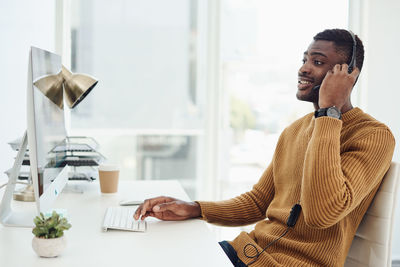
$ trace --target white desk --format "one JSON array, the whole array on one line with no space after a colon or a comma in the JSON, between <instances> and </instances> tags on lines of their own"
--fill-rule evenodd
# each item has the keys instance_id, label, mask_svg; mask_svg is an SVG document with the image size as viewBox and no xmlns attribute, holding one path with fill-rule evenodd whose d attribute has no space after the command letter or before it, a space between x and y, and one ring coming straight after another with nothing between
<instances>
[{"instance_id":1,"label":"white desk","mask_svg":"<svg viewBox=\"0 0 400 267\"><path fill-rule=\"evenodd\" d=\"M72 228L64 233L67 239L67 247L63 254L56 258L41 258L36 255L31 246L33 236L31 229L25 228L5 227L0 224L0 266L8 267L31 266L71 267L88 266L181 266L232 266L229 260L220 247L216 239L203 221L197 219L179 222L167 222L154 219L148 221L148 229L146 233L140 233L120 231L114 231L102 232L101 225L107 207L117 205L119 201L125 198L139 200L160 195L168 195L182 199L188 199L187 195L177 181L121 181L119 185L119 194L110 196L101 195L98 183L79 182L85 186L84 194L63 192L56 202L55 208L64 208L68 210L68 215Z\"/></svg>"}]
</instances>

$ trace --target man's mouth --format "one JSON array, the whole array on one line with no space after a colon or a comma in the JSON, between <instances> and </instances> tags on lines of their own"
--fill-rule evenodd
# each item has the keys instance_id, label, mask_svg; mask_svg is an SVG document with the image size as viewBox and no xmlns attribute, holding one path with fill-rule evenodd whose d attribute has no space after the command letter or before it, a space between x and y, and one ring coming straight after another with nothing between
<instances>
[{"instance_id":1,"label":"man's mouth","mask_svg":"<svg viewBox=\"0 0 400 267\"><path fill-rule=\"evenodd\" d=\"M299 77L298 82L298 89L300 90L304 90L308 88L309 86L313 84L313 81L307 78Z\"/></svg>"}]
</instances>

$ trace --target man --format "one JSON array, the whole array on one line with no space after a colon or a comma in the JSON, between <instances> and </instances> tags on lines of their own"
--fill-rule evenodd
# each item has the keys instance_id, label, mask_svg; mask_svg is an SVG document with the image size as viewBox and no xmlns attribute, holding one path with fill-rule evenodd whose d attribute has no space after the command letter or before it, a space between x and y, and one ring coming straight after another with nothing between
<instances>
[{"instance_id":1,"label":"man","mask_svg":"<svg viewBox=\"0 0 400 267\"><path fill-rule=\"evenodd\" d=\"M363 64L364 50L360 39L347 30L333 29L318 33L304 54L303 63L299 70L297 96L299 100L312 102L316 111L301 118L290 125L281 134L271 163L251 191L229 200L214 202L186 202L167 197L160 197L147 200L140 206L134 215L136 219L153 216L163 220L181 220L200 217L208 222L222 225L235 226L257 223L253 231L249 233L243 232L233 241L220 243L224 250L235 266L339 266L343 266L348 251L357 228L390 165L395 144L394 137L387 127L351 104L350 95Z\"/></svg>"}]
</instances>

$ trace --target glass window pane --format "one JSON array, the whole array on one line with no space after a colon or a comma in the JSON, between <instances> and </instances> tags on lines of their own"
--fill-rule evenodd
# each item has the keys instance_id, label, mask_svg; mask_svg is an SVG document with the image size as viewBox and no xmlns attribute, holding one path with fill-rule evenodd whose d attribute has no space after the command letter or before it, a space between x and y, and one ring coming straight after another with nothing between
<instances>
[{"instance_id":1,"label":"glass window pane","mask_svg":"<svg viewBox=\"0 0 400 267\"><path fill-rule=\"evenodd\" d=\"M111 5L109 1L77 1L72 1L71 36L72 42L71 65L73 72L89 73L98 79L99 83L83 102L71 113L71 127L74 134L90 135L100 141L102 153L110 160L121 164L121 176L133 179L184 179L186 187L193 196L196 177L196 161L200 135L203 127L201 107L205 100L196 88L196 45L197 39L196 28L197 2L182 0L165 1L159 0L139 1L115 0Z\"/></svg>"}]
</instances>

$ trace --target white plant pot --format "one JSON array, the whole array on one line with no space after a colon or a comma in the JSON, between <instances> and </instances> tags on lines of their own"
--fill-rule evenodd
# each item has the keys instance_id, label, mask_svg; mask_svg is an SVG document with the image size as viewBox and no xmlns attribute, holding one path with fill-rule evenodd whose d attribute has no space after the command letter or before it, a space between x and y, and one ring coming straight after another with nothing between
<instances>
[{"instance_id":1,"label":"white plant pot","mask_svg":"<svg viewBox=\"0 0 400 267\"><path fill-rule=\"evenodd\" d=\"M65 249L66 245L66 241L65 236L61 236L63 237L49 239L41 238L34 237L32 241L32 247L35 252L41 257L56 257L61 254L61 252Z\"/></svg>"}]
</instances>

